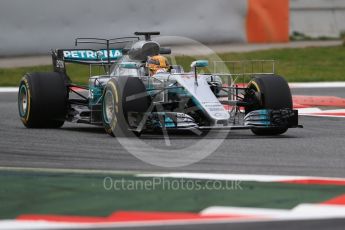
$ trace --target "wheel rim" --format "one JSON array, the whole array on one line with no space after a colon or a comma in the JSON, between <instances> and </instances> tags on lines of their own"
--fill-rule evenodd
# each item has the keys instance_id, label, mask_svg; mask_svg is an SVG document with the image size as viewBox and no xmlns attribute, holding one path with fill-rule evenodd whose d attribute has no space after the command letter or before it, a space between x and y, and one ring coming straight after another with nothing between
<instances>
[{"instance_id":1,"label":"wheel rim","mask_svg":"<svg viewBox=\"0 0 345 230\"><path fill-rule=\"evenodd\" d=\"M115 110L114 112L115 106L113 105L115 105L113 93L109 90L105 93L104 100L104 105L103 109L104 119L107 124L110 124L114 116Z\"/></svg>"},{"instance_id":2,"label":"wheel rim","mask_svg":"<svg viewBox=\"0 0 345 230\"><path fill-rule=\"evenodd\" d=\"M28 93L27 89L25 85L23 85L20 87L19 96L19 106L20 116L23 117L27 114L28 106L28 102L29 98L28 97Z\"/></svg>"},{"instance_id":3,"label":"wheel rim","mask_svg":"<svg viewBox=\"0 0 345 230\"><path fill-rule=\"evenodd\" d=\"M252 95L250 98L250 100L252 100L256 101L256 104L248 107L247 106L245 110L245 114L246 114L251 111L262 108L263 104L261 100L260 92L261 92L259 87L257 83L253 81L250 81L247 87L252 90L254 91L255 95Z\"/></svg>"}]
</instances>

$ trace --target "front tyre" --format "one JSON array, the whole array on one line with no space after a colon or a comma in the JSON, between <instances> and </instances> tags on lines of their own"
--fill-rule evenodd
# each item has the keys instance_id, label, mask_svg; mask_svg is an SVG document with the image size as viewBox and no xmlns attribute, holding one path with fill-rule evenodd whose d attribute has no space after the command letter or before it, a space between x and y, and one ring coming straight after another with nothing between
<instances>
[{"instance_id":1,"label":"front tyre","mask_svg":"<svg viewBox=\"0 0 345 230\"><path fill-rule=\"evenodd\" d=\"M118 122L118 103L119 105L118 99L116 85L109 83L108 83L106 87L103 99L102 109L103 119L103 125L105 129L106 133L107 133L112 136L114 136L113 129L117 128Z\"/></svg>"},{"instance_id":2,"label":"front tyre","mask_svg":"<svg viewBox=\"0 0 345 230\"><path fill-rule=\"evenodd\" d=\"M114 78L109 80L104 90L102 108L103 125L107 133L112 136L116 136L137 137L141 135L141 132L134 131L142 119L142 115L149 109L149 102L145 87L141 80L135 77L122 76L119 78Z\"/></svg>"},{"instance_id":3,"label":"front tyre","mask_svg":"<svg viewBox=\"0 0 345 230\"><path fill-rule=\"evenodd\" d=\"M248 84L248 88L252 90L254 93L257 103L250 107L246 108L246 114L254 110L265 109L279 110L280 109L292 109L293 105L291 92L289 86L287 82L283 77L276 75L258 75L253 78ZM259 135L279 135L284 133L289 129L286 127L273 127L271 128L252 128L251 130L254 134Z\"/></svg>"}]
</instances>

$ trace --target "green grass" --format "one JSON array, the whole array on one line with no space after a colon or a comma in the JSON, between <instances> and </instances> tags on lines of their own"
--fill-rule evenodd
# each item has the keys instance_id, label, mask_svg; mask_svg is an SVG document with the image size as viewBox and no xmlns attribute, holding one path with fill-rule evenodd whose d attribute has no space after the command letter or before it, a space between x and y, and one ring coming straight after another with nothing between
<instances>
[{"instance_id":1,"label":"green grass","mask_svg":"<svg viewBox=\"0 0 345 230\"><path fill-rule=\"evenodd\" d=\"M336 47L323 47L301 48L274 49L270 50L241 53L229 53L219 54L220 58L225 61L265 59L276 60L276 73L285 77L290 82L301 82L324 81L345 81L345 46L338 46ZM17 86L22 76L27 72L48 71L52 70L52 66L37 66L35 67L9 68L0 68L0 86ZM74 65L67 65L68 73L74 82L84 84L88 82L89 70L88 66ZM185 69L189 71L190 62L194 60L192 57L184 56L178 56L176 59L177 63L182 65ZM104 72L96 66L92 74L99 74ZM199 57L203 59L208 57ZM212 65L210 70L213 70Z\"/></svg>"},{"instance_id":2,"label":"green grass","mask_svg":"<svg viewBox=\"0 0 345 230\"><path fill-rule=\"evenodd\" d=\"M301 82L324 81L345 81L345 48L341 46L337 47L308 48L298 49L279 49L246 53L232 53L219 55L224 60L235 60L242 59L246 60L251 59L272 59L277 60L277 65L276 72L281 75L287 78L288 82Z\"/></svg>"},{"instance_id":3,"label":"green grass","mask_svg":"<svg viewBox=\"0 0 345 230\"><path fill-rule=\"evenodd\" d=\"M344 194L345 186L321 185L305 185L282 183L243 182L237 187L229 182L217 181L217 187L226 189L204 189L208 180L163 178L157 179L116 174L111 175L101 174L55 173L20 171L4 171L0 170L0 202L0 219L13 218L22 214L49 214L72 215L106 216L116 211L123 210L178 212L198 212L210 206L227 206L285 209L290 209L301 203L319 203ZM106 176L110 179L105 181ZM137 182L137 186L132 185Z\"/></svg>"},{"instance_id":4,"label":"green grass","mask_svg":"<svg viewBox=\"0 0 345 230\"><path fill-rule=\"evenodd\" d=\"M0 68L0 86L15 86L19 85L19 83L24 74L30 72L46 72L53 71L51 64L46 66L23 67L17 68ZM87 84L88 80L89 72L89 66L84 65L72 64L67 65L68 74L71 78L74 83L79 84ZM93 67L92 74L95 75L104 74L103 67Z\"/></svg>"}]
</instances>

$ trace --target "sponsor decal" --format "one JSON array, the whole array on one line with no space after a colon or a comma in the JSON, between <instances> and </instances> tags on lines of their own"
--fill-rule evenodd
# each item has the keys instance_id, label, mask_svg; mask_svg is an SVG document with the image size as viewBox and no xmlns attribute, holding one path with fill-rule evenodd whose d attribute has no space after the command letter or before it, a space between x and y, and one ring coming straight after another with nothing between
<instances>
[{"instance_id":1,"label":"sponsor decal","mask_svg":"<svg viewBox=\"0 0 345 230\"><path fill-rule=\"evenodd\" d=\"M65 59L74 60L104 60L108 59L108 51L104 49L100 50L96 50L98 51L92 50L67 50L63 51L63 55ZM120 50L114 49L110 49L109 52L109 56L111 60L116 60L122 57L122 51Z\"/></svg>"},{"instance_id":2,"label":"sponsor decal","mask_svg":"<svg viewBox=\"0 0 345 230\"><path fill-rule=\"evenodd\" d=\"M64 61L60 60L56 60L56 68L60 69L64 69L65 68L64 65Z\"/></svg>"}]
</instances>

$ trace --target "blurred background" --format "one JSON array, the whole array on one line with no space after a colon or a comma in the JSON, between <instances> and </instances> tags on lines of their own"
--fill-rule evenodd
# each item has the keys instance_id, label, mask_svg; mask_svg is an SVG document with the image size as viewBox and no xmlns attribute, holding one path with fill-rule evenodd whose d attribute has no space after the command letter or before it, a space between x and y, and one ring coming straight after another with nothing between
<instances>
[{"instance_id":1,"label":"blurred background","mask_svg":"<svg viewBox=\"0 0 345 230\"><path fill-rule=\"evenodd\" d=\"M132 35L134 31L161 31L162 35L187 37L206 44L243 43L284 43L293 40L326 40L339 39L345 32L345 1L341 0L236 0L187 0L176 0L172 1L164 0L62 0L58 1L48 0L0 0L0 56L7 56L47 54L51 48L66 48L73 47L74 38L80 36L90 36L107 38Z\"/></svg>"}]
</instances>

